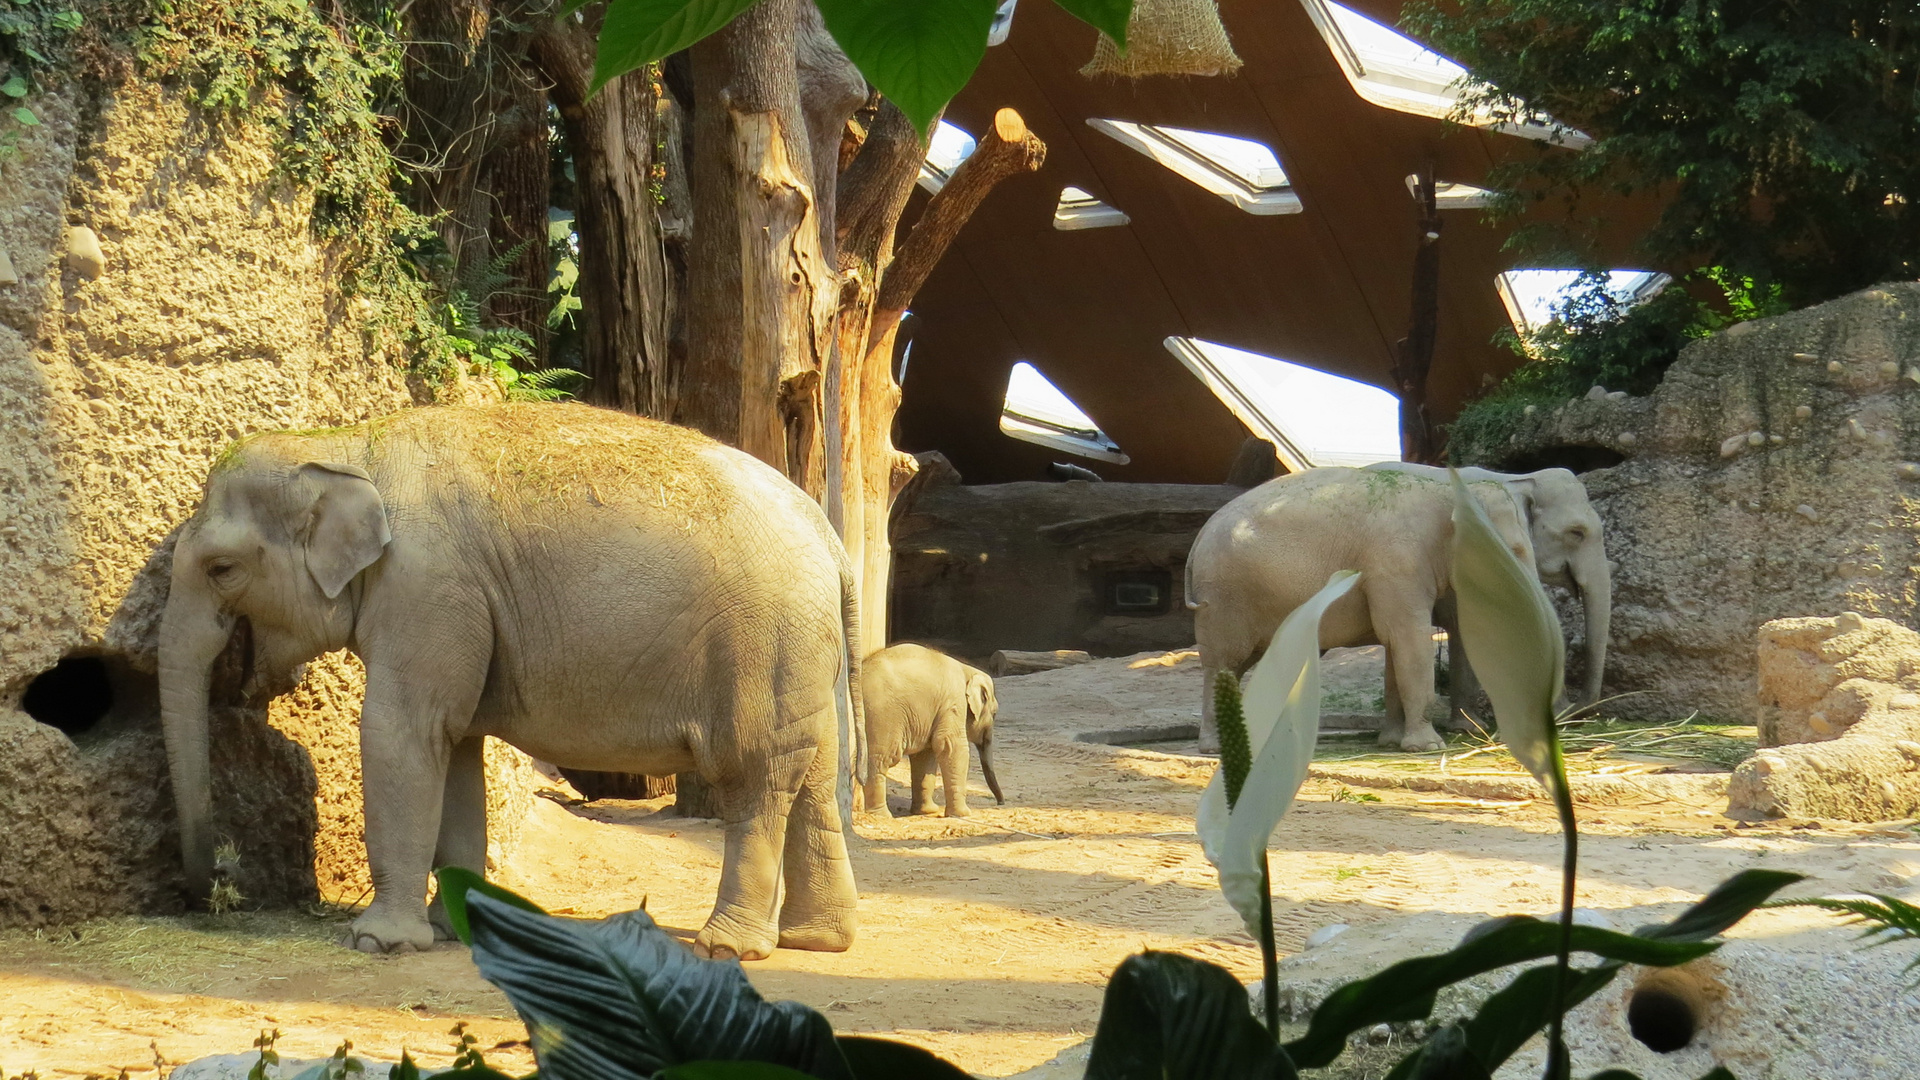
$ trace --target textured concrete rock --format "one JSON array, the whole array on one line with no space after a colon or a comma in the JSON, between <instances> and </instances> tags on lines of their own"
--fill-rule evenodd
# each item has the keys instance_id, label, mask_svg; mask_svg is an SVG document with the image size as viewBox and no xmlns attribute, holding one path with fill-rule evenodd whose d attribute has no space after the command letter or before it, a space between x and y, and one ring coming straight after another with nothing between
<instances>
[{"instance_id":1,"label":"textured concrete rock","mask_svg":"<svg viewBox=\"0 0 1920 1080\"><path fill-rule=\"evenodd\" d=\"M1760 627L1758 649L1761 751L1738 767L1729 788L1730 812L1742 816L1794 816L1876 821L1908 817L1920 812L1920 634L1888 620L1847 612L1836 618L1777 619Z\"/></svg>"},{"instance_id":2,"label":"textured concrete rock","mask_svg":"<svg viewBox=\"0 0 1920 1080\"><path fill-rule=\"evenodd\" d=\"M1920 283L1878 286L1810 309L1743 324L1686 348L1651 396L1581 398L1522 417L1509 445L1485 452L1474 464L1517 469L1564 464L1579 471L1606 526L1607 551L1617 564L1607 692L1642 691L1611 706L1625 715L1670 719L1696 712L1708 718L1742 719L1752 714L1756 674L1752 635L1768 620L1851 610L1911 624L1920 619L1920 384L1907 374L1920 369Z\"/></svg>"},{"instance_id":3,"label":"textured concrete rock","mask_svg":"<svg viewBox=\"0 0 1920 1080\"><path fill-rule=\"evenodd\" d=\"M0 166L0 248L8 252L17 283L0 285L0 823L0 925L38 925L118 912L170 910L179 907L178 855L152 676L174 531L196 504L208 466L232 439L258 430L339 426L411 404L399 357L373 352L339 286L337 255L311 234L312 194L291 188L278 168L273 132L243 123L222 124L216 140L179 91L140 81L107 88L75 80L34 99L41 126L20 129L20 150ZM230 701L214 711L215 827L240 850L231 876L251 904L294 903L362 884L357 755L358 675L355 666L334 659L314 664L302 689L269 707ZM68 732L34 721L19 706L36 677L70 657L98 657L107 713ZM491 753L497 845L513 841L533 782L524 758ZM84 221L93 244L70 245L69 215Z\"/></svg>"}]
</instances>

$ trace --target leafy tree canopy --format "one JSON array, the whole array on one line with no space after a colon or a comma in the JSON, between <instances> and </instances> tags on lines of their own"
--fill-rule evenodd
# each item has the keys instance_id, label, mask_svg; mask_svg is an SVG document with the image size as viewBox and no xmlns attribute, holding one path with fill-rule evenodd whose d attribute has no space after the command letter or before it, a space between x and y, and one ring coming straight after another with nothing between
<instances>
[{"instance_id":1,"label":"leafy tree canopy","mask_svg":"<svg viewBox=\"0 0 1920 1080\"><path fill-rule=\"evenodd\" d=\"M1547 149L1495 177L1509 211L1585 189L1624 192L1654 191L1670 199L1641 252L1658 265L1686 270L1713 267L1797 308L1885 280L1920 277L1920 64L1920 5L1904 0L1527 0L1414 0L1404 21L1410 31L1456 59L1487 86L1473 100L1508 116L1545 113L1595 139L1577 152ZM1547 239L1536 232L1519 238L1537 245Z\"/></svg>"}]
</instances>

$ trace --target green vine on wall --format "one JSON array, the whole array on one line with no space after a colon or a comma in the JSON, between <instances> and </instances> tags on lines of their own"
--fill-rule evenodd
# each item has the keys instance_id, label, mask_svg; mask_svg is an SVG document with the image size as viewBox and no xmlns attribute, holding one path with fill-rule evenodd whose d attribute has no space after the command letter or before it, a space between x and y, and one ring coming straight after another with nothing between
<instances>
[{"instance_id":1,"label":"green vine on wall","mask_svg":"<svg viewBox=\"0 0 1920 1080\"><path fill-rule=\"evenodd\" d=\"M409 209L395 193L402 179L384 133L394 122L381 107L396 96L404 56L394 9L384 5L346 4L327 17L305 0L153 0L150 19L140 30L135 47L143 76L182 87L212 125L260 124L273 134L277 164L287 181L312 195L312 231L335 254L343 292L375 351L403 353L410 369L436 382L452 373L451 356L432 304L433 286L418 273L405 251L432 235L429 220Z\"/></svg>"},{"instance_id":2,"label":"green vine on wall","mask_svg":"<svg viewBox=\"0 0 1920 1080\"><path fill-rule=\"evenodd\" d=\"M41 121L31 104L32 95L43 88L68 37L84 23L84 17L65 0L0 0L0 162L17 154L21 129L41 126Z\"/></svg>"}]
</instances>

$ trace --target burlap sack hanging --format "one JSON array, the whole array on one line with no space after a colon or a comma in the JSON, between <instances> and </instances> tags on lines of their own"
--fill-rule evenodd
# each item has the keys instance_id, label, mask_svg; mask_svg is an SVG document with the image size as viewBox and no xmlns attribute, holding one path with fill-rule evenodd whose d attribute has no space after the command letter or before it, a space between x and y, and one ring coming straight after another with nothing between
<instances>
[{"instance_id":1,"label":"burlap sack hanging","mask_svg":"<svg viewBox=\"0 0 1920 1080\"><path fill-rule=\"evenodd\" d=\"M1093 58L1080 71L1085 76L1118 76L1134 78L1151 75L1183 75L1210 76L1232 74L1243 65L1230 42L1214 0L1135 0L1128 29L1129 47L1123 55L1110 38L1099 34Z\"/></svg>"}]
</instances>

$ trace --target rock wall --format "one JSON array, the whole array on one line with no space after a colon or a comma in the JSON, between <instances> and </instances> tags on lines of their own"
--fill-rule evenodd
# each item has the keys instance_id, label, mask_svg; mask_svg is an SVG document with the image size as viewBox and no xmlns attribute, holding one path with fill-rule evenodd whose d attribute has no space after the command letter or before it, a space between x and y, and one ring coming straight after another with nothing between
<instances>
[{"instance_id":1,"label":"rock wall","mask_svg":"<svg viewBox=\"0 0 1920 1080\"><path fill-rule=\"evenodd\" d=\"M1586 397L1527 415L1506 449L1473 464L1510 468L1566 464L1579 470L1606 528L1615 592L1607 693L1639 692L1613 705L1624 716L1669 719L1690 715L1747 722L1755 713L1755 632L1768 620L1849 610L1913 625L1920 611L1920 303L1920 283L1887 284L1788 315L1740 324L1685 349L1653 394L1639 399L1597 388Z\"/></svg>"},{"instance_id":2,"label":"rock wall","mask_svg":"<svg viewBox=\"0 0 1920 1080\"><path fill-rule=\"evenodd\" d=\"M918 641L981 664L996 650L1080 649L1101 657L1177 648L1193 643L1192 613L1184 607L1185 558L1197 531L1215 511L1243 490L1223 485L1158 485L1067 481L965 486L955 483L925 488L894 518L891 628L894 640Z\"/></svg>"},{"instance_id":3,"label":"rock wall","mask_svg":"<svg viewBox=\"0 0 1920 1080\"><path fill-rule=\"evenodd\" d=\"M413 401L395 358L372 354L340 288L332 253L309 232L312 198L279 177L270 134L240 122L212 126L176 92L132 81L107 91L54 90L35 97L42 126L23 129L18 155L0 165L0 241L20 280L0 286L0 822L0 925L41 924L116 912L171 909L180 905L177 850L155 699L156 628L166 595L171 533L194 509L208 465L230 440L253 431L338 425L389 412ZM355 722L359 699L356 668L333 658L311 666L307 684L269 709L235 705L215 710L216 817L241 850L234 880L253 903L297 902L362 882ZM514 835L532 783L526 763L495 754L502 841ZM96 236L105 268L69 248L78 227ZM62 729L37 721L22 708L38 684L38 712L67 715ZM66 659L65 675L35 683Z\"/></svg>"}]
</instances>

